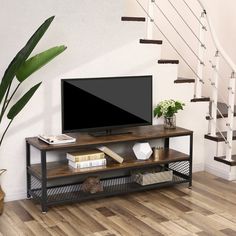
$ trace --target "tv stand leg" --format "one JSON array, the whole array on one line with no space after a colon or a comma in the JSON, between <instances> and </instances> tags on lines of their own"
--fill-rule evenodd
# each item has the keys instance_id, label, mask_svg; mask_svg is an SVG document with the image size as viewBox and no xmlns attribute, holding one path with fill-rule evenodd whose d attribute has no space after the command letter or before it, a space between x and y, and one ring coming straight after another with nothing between
<instances>
[{"instance_id":1,"label":"tv stand leg","mask_svg":"<svg viewBox=\"0 0 236 236\"><path fill-rule=\"evenodd\" d=\"M46 213L48 209L47 204L47 169L46 164L47 166L46 159L46 153L45 151L41 151L41 168L42 178L41 182L42 186L42 202L41 200L42 213Z\"/></svg>"}]
</instances>

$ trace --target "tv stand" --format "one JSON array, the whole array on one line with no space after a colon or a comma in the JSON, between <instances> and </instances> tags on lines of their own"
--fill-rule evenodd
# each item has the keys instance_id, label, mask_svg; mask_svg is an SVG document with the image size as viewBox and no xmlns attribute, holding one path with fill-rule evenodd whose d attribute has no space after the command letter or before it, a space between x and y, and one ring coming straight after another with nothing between
<instances>
[{"instance_id":1,"label":"tv stand","mask_svg":"<svg viewBox=\"0 0 236 236\"><path fill-rule=\"evenodd\" d=\"M79 133L74 143L55 145L50 145L41 141L36 137L26 138L26 153L27 175L27 197L37 200L41 204L42 212L47 212L49 206L60 204L77 202L86 200L123 194L154 189L166 186L171 186L187 182L190 188L192 184L192 161L193 139L193 132L189 130L179 127L167 130L161 125L155 126L146 126L123 129L131 134L119 135L110 135L106 137L94 137L85 133ZM75 169L69 166L65 157L67 152L75 151L83 149L93 149L100 146L105 146L112 144L118 144L122 146L120 155L124 158L124 162L120 164L108 157L106 166L81 169ZM164 144L164 148L157 161L153 156L146 160L137 160L132 150L133 144L137 142L145 142L156 139L162 139ZM146 170L150 172L162 169L173 172L173 177L169 180L165 182L155 182L154 184L142 185L135 182L132 175L134 172ZM83 192L81 187L85 179L92 176L99 176L104 191L91 194L92 193ZM170 139L174 137L182 137L184 136L189 137L189 149L188 153L182 153L169 147ZM31 148L36 148L40 153L40 162L37 164L31 164ZM60 154L61 160L56 162L46 162L52 156L46 154L49 152L59 153L64 153L64 156ZM76 136L73 132L70 136Z\"/></svg>"},{"instance_id":2,"label":"tv stand","mask_svg":"<svg viewBox=\"0 0 236 236\"><path fill-rule=\"evenodd\" d=\"M132 132L130 131L114 129L107 129L107 130L92 132L91 132L88 134L94 137L108 136L115 135L131 134Z\"/></svg>"}]
</instances>

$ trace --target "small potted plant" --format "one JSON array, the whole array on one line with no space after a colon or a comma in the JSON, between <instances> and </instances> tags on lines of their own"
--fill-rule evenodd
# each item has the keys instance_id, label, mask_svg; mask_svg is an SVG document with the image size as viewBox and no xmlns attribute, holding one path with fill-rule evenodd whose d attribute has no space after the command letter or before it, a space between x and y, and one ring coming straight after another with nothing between
<instances>
[{"instance_id":1,"label":"small potted plant","mask_svg":"<svg viewBox=\"0 0 236 236\"><path fill-rule=\"evenodd\" d=\"M183 110L183 108L185 105L183 102L171 99L169 100L165 100L160 102L154 109L154 117L160 118L158 117L164 116L164 127L170 129L176 128L176 119L175 112L176 114L179 110Z\"/></svg>"}]
</instances>

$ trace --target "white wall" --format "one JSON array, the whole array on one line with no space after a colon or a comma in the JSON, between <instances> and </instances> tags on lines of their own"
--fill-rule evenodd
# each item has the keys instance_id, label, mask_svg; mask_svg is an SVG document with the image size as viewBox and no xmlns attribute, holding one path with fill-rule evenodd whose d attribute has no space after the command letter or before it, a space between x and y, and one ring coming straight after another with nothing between
<instances>
[{"instance_id":1,"label":"white wall","mask_svg":"<svg viewBox=\"0 0 236 236\"><path fill-rule=\"evenodd\" d=\"M217 30L220 40L224 45L225 49L234 61L236 64L236 49L235 45L236 39L236 23L235 19L236 3L234 0L229 0L225 1L218 1L219 8L218 11L218 26Z\"/></svg>"},{"instance_id":2,"label":"white wall","mask_svg":"<svg viewBox=\"0 0 236 236\"><path fill-rule=\"evenodd\" d=\"M43 84L23 111L15 120L4 141L0 151L0 167L9 170L1 178L2 186L6 193L6 200L12 200L26 197L25 144L24 138L42 133L61 133L60 100L60 79L71 77L85 77L153 74L156 67L156 59L160 54L160 47L155 45L139 45L139 38L143 38L145 27L142 23L125 23L120 20L123 13L123 0L102 0L98 1L90 0L72 0L68 1L60 0L48 0L43 2L28 0L17 1L11 0L2 0L0 11L1 30L0 35L0 76L2 76L6 67L16 53L26 42L39 25L52 14L57 16L33 53L36 53L58 44L64 44L68 46L67 50L44 68L33 75L29 80L25 82L21 92L26 91L26 88L42 80ZM33 149L33 162L39 162L39 154ZM16 97L20 96L19 92Z\"/></svg>"},{"instance_id":3,"label":"white wall","mask_svg":"<svg viewBox=\"0 0 236 236\"><path fill-rule=\"evenodd\" d=\"M236 2L233 0L226 1L214 0L201 0L206 7L208 16L210 17L220 42L226 51L236 64L236 46L235 48L236 28L235 18ZM194 70L196 70L196 59L185 44L183 42L156 7L154 7L154 14L157 24L172 42L178 50L184 57ZM158 0L156 3L165 13L178 30L183 35L185 40L189 43L195 52L197 53L197 41L179 18L168 2L164 0ZM179 76L190 78L195 78L195 76L192 72L179 56L172 48L164 38L164 36L155 28L154 33L154 39L163 39L164 41L162 49L162 58L173 59L180 59L179 72ZM207 66L205 70L205 84L203 90L204 95L209 96L211 93L211 88L209 79L211 76L212 71L210 68L209 58L212 60L216 49L211 47L210 35L207 33L206 41L208 49L210 49L205 58L205 63ZM171 1L178 9L183 16L184 16L188 23L197 35L199 30L197 22L191 15L182 1ZM223 101L222 96L227 102L227 90L228 82L227 78L229 77L231 72L226 64L223 62L220 68L223 79L220 83L220 90L221 96L219 100ZM126 11L126 15L137 15L146 16L145 14L135 0L126 1L127 6ZM197 16L200 16L200 8L197 1L186 1L193 9ZM138 0L147 10L147 4L148 0Z\"/></svg>"},{"instance_id":4,"label":"white wall","mask_svg":"<svg viewBox=\"0 0 236 236\"><path fill-rule=\"evenodd\" d=\"M155 74L155 84L159 87L154 92L154 101L155 105L161 99L175 96L182 99L185 94L185 99L189 99L189 88L179 87L175 90L173 82L176 78L177 70L175 66L158 66L156 62L160 57L160 46L154 45L142 45L138 44L139 38L145 38L145 25L141 23L126 23L120 21L120 17L124 15L123 0L102 0L98 1L90 0L73 0L69 2L62 0L48 0L43 2L28 0L17 1L11 0L2 0L0 11L1 30L0 35L0 76L4 73L5 68L16 53L25 43L38 26L49 16L56 14L56 18L35 50L36 53L58 44L64 44L69 47L65 52L44 68L32 76L22 87L22 92L28 87L43 79L43 84L23 112L17 117L6 137L0 151L0 168L8 169L7 173L1 177L2 185L6 193L6 201L26 197L25 144L24 138L42 133L61 133L60 104L60 79L71 77L85 77L119 75L150 74ZM201 124L201 132L198 126L194 126L195 121L190 116L188 123L184 122L189 113L196 118L206 111L206 106L196 108L190 104L179 118L179 124L191 129L196 128L195 141L199 144L206 127ZM201 144L195 152L195 164L202 167L203 161L202 148ZM33 162L37 162L39 157L34 150ZM186 149L181 143L178 149Z\"/></svg>"}]
</instances>

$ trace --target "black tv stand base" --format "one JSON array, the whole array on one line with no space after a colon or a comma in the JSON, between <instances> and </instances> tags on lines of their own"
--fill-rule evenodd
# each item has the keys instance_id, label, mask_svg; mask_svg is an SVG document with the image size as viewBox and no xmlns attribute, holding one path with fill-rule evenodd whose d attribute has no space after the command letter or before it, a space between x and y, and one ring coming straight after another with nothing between
<instances>
[{"instance_id":1,"label":"black tv stand base","mask_svg":"<svg viewBox=\"0 0 236 236\"><path fill-rule=\"evenodd\" d=\"M133 133L131 131L123 130L114 130L108 129L108 130L93 132L91 132L88 134L94 137L108 136L112 135L131 134Z\"/></svg>"}]
</instances>

